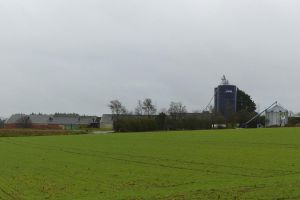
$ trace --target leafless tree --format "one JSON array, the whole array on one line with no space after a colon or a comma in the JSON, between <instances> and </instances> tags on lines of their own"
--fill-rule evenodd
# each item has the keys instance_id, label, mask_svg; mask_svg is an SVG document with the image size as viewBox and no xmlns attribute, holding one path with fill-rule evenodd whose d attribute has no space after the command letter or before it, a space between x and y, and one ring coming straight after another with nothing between
<instances>
[{"instance_id":1,"label":"leafless tree","mask_svg":"<svg viewBox=\"0 0 300 200\"><path fill-rule=\"evenodd\" d=\"M113 118L114 123L114 127L116 131L119 131L119 125L120 115L125 114L127 113L126 109L119 100L112 100L108 106L111 110Z\"/></svg>"},{"instance_id":2,"label":"leafless tree","mask_svg":"<svg viewBox=\"0 0 300 200\"><path fill-rule=\"evenodd\" d=\"M120 116L118 115L124 114L126 113L126 109L119 100L114 100L110 101L110 104L108 105L111 110L112 114L115 115Z\"/></svg>"},{"instance_id":3,"label":"leafless tree","mask_svg":"<svg viewBox=\"0 0 300 200\"><path fill-rule=\"evenodd\" d=\"M154 104L153 106L152 99L148 98L146 98L143 102L143 106L142 108L145 114L149 116L152 115L156 114L157 110L155 106Z\"/></svg>"},{"instance_id":4,"label":"leafless tree","mask_svg":"<svg viewBox=\"0 0 300 200\"><path fill-rule=\"evenodd\" d=\"M135 114L138 115L143 115L143 102L140 100L139 99L138 104L135 109Z\"/></svg>"},{"instance_id":5,"label":"leafless tree","mask_svg":"<svg viewBox=\"0 0 300 200\"><path fill-rule=\"evenodd\" d=\"M170 105L168 112L172 117L176 119L181 118L183 114L187 113L187 111L186 106L185 106L180 102L171 102Z\"/></svg>"}]
</instances>

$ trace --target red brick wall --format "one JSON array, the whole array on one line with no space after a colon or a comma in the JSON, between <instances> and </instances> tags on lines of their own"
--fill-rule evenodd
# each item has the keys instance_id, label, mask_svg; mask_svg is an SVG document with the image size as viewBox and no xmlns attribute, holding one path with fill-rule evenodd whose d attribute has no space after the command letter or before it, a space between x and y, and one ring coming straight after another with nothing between
<instances>
[{"instance_id":1,"label":"red brick wall","mask_svg":"<svg viewBox=\"0 0 300 200\"><path fill-rule=\"evenodd\" d=\"M8 129L13 129L18 128L18 125L16 124L5 124L4 127Z\"/></svg>"}]
</instances>

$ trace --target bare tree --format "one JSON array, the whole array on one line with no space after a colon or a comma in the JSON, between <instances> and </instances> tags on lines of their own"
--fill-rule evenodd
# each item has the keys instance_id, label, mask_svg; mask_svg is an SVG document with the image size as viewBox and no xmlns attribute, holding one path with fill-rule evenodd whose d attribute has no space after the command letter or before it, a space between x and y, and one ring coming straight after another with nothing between
<instances>
[{"instance_id":1,"label":"bare tree","mask_svg":"<svg viewBox=\"0 0 300 200\"><path fill-rule=\"evenodd\" d=\"M139 99L138 104L135 109L135 114L138 115L143 115L143 102L140 100Z\"/></svg>"},{"instance_id":2,"label":"bare tree","mask_svg":"<svg viewBox=\"0 0 300 200\"><path fill-rule=\"evenodd\" d=\"M110 104L108 105L111 110L112 114L115 115L119 115L124 114L126 113L126 109L119 100L114 100L110 101Z\"/></svg>"},{"instance_id":3,"label":"bare tree","mask_svg":"<svg viewBox=\"0 0 300 200\"><path fill-rule=\"evenodd\" d=\"M143 102L143 106L142 108L145 114L149 116L152 115L156 114L157 110L155 106L154 104L153 106L152 99L148 98L146 98Z\"/></svg>"},{"instance_id":4,"label":"bare tree","mask_svg":"<svg viewBox=\"0 0 300 200\"><path fill-rule=\"evenodd\" d=\"M171 102L170 105L168 112L172 117L176 119L181 118L183 114L187 113L187 111L186 106L185 106L180 102Z\"/></svg>"},{"instance_id":5,"label":"bare tree","mask_svg":"<svg viewBox=\"0 0 300 200\"><path fill-rule=\"evenodd\" d=\"M126 109L119 100L112 100L108 106L111 110L112 114L112 118L114 123L114 128L116 131L120 131L119 123L120 119L120 115L125 114L126 114L127 110Z\"/></svg>"}]
</instances>

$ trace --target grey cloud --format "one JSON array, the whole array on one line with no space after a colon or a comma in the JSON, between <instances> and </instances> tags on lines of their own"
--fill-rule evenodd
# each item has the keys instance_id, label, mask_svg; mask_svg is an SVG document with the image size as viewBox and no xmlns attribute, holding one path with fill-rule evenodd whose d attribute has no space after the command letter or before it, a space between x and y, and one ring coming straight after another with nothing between
<instances>
[{"instance_id":1,"label":"grey cloud","mask_svg":"<svg viewBox=\"0 0 300 200\"><path fill-rule=\"evenodd\" d=\"M182 101L191 110L204 108L213 94L213 89L218 83L221 76L225 73L232 83L251 94L258 104L263 108L277 99L290 110L299 111L298 100L300 96L297 85L299 78L299 54L300 47L299 32L300 14L297 9L300 5L299 1L267 0L212 0L208 1L188 0L154 0L150 1L136 0L123 1L119 0L51 0L30 0L26 1L16 0L1 0L0 5L0 53L1 115L7 116L13 113L20 112L28 113L33 112L76 112L90 114L98 114L109 112L107 105L109 100L117 98L122 101L132 110L137 100L151 96L159 107L167 107L170 101Z\"/></svg>"}]
</instances>

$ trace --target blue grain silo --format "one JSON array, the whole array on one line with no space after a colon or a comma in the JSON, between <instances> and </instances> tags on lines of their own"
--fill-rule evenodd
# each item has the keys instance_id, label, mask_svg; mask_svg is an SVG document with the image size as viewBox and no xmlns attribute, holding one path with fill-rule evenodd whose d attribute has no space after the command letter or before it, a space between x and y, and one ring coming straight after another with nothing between
<instances>
[{"instance_id":1,"label":"blue grain silo","mask_svg":"<svg viewBox=\"0 0 300 200\"><path fill-rule=\"evenodd\" d=\"M227 118L228 117L229 117L237 111L237 87L234 85L230 85L228 81L225 76L223 76L221 85L220 85L216 88L215 89L215 109L216 113L220 114Z\"/></svg>"}]
</instances>

